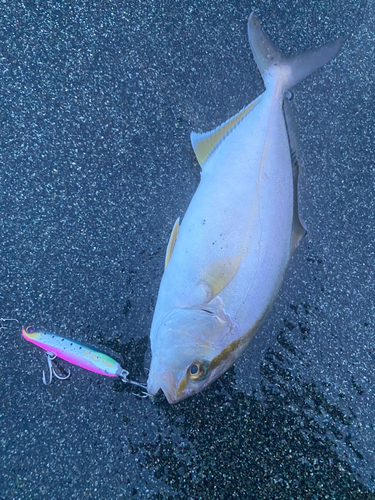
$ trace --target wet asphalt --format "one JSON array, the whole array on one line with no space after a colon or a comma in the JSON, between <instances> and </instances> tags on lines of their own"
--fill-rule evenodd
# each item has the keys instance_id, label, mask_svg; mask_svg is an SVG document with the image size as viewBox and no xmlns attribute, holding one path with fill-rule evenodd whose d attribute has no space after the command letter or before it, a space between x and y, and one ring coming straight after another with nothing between
<instances>
[{"instance_id":1,"label":"wet asphalt","mask_svg":"<svg viewBox=\"0 0 375 500\"><path fill-rule=\"evenodd\" d=\"M76 1L26 1L1 3L0 62L1 129L0 140L0 327L0 499L167 499L375 499L375 374L374 133L374 48L375 14L373 4L365 0L258 2L233 1L222 2ZM314 47L343 36L342 53L329 65L293 89L292 105L298 123L302 161L299 195L301 215L309 232L294 256L273 310L245 354L223 377L199 395L171 407L161 394L153 401L132 395L133 387L71 366L71 378L43 386L42 371L48 367L43 352L21 338L20 325L36 325L100 348L117 359L137 381L146 381L150 357L148 334L164 263L164 251L176 217L182 217L199 182L199 166L190 147L189 132L210 130L240 110L264 90L247 42L246 19L254 8L264 28L286 54Z\"/></svg>"}]
</instances>

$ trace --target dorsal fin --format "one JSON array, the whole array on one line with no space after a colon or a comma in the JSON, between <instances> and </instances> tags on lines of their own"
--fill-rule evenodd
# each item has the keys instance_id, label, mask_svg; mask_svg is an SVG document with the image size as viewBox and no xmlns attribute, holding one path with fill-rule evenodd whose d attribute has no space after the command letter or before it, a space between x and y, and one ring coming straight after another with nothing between
<instances>
[{"instance_id":1,"label":"dorsal fin","mask_svg":"<svg viewBox=\"0 0 375 500\"><path fill-rule=\"evenodd\" d=\"M180 218L177 218L177 219L172 230L167 248L166 252L165 261L165 269L166 269L168 265L172 255L175 245L180 226L179 223Z\"/></svg>"},{"instance_id":2,"label":"dorsal fin","mask_svg":"<svg viewBox=\"0 0 375 500\"><path fill-rule=\"evenodd\" d=\"M296 249L306 234L306 230L300 219L298 211L298 179L300 164L300 159L298 143L298 132L292 109L288 99L284 97L283 107L289 143L290 152L293 175L293 215L291 247L291 254Z\"/></svg>"},{"instance_id":3,"label":"dorsal fin","mask_svg":"<svg viewBox=\"0 0 375 500\"><path fill-rule=\"evenodd\" d=\"M242 120L254 107L259 98L258 98L238 113L212 131L205 133L199 133L191 132L191 142L198 161L202 167L209 157L225 138Z\"/></svg>"}]
</instances>

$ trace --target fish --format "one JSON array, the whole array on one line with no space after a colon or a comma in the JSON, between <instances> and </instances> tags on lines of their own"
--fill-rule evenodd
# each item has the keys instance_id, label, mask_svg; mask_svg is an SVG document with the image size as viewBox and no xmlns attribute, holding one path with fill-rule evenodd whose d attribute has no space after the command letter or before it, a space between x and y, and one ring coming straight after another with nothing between
<instances>
[{"instance_id":1,"label":"fish","mask_svg":"<svg viewBox=\"0 0 375 500\"><path fill-rule=\"evenodd\" d=\"M281 286L290 259L307 232L298 214L298 176L300 159L296 126L289 100L291 88L327 63L338 54L342 43L341 39L316 49L292 56L284 56L261 27L256 15L252 13L248 19L248 38L253 55L264 82L265 91L238 113L209 133L191 133L191 143L201 168L200 182L181 223L177 220L172 231L165 256L165 267L159 289L150 332L151 362L147 385L148 394L155 395L161 389L169 403L174 404L202 391L231 367L246 349L270 310Z\"/></svg>"}]
</instances>

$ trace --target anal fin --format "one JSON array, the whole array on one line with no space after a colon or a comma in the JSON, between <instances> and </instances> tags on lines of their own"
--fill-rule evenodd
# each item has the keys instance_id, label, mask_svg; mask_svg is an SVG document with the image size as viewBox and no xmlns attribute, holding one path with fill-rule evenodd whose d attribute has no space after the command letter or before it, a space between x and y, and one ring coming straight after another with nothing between
<instances>
[{"instance_id":1,"label":"anal fin","mask_svg":"<svg viewBox=\"0 0 375 500\"><path fill-rule=\"evenodd\" d=\"M307 233L306 229L300 219L298 209L298 180L300 165L301 164L299 152L299 146L297 126L294 117L292 109L288 99L284 98L283 108L288 137L293 175L293 220L292 227L291 250L292 254Z\"/></svg>"}]
</instances>

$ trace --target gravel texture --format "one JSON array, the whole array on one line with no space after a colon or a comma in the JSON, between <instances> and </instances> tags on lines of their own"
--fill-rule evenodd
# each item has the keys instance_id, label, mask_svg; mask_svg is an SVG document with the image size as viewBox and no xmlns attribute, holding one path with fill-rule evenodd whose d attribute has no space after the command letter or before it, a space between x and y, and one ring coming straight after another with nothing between
<instances>
[{"instance_id":1,"label":"gravel texture","mask_svg":"<svg viewBox=\"0 0 375 500\"><path fill-rule=\"evenodd\" d=\"M375 499L375 360L374 147L374 3L365 0L289 1L199 1L146 0L4 1L0 5L0 94L1 98L0 171L0 326L0 499L198 499ZM41 376L47 362L41 350L22 339L19 326L33 324L101 348L119 360L137 381L146 381L150 357L148 335L163 267L165 248L176 217L182 217L199 182L199 168L189 143L190 130L209 131L241 109L264 90L248 45L245 22L252 8L276 44L288 54L344 37L343 50L335 61L293 89L293 107L299 128L303 164L300 191L301 214L309 233L294 256L272 312L243 357L224 376L203 393L171 407L161 394L154 402L134 397L131 386L71 366L72 378L43 386Z\"/></svg>"}]
</instances>

